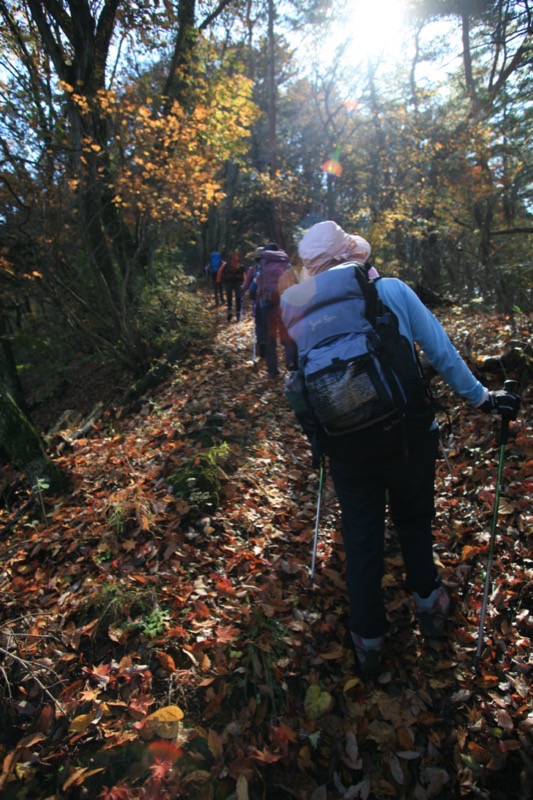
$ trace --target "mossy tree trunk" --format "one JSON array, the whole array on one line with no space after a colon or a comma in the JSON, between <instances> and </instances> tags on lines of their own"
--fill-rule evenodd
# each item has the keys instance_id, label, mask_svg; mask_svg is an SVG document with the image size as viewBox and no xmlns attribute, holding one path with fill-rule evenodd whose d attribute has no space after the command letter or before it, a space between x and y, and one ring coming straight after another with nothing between
<instances>
[{"instance_id":1,"label":"mossy tree trunk","mask_svg":"<svg viewBox=\"0 0 533 800\"><path fill-rule=\"evenodd\" d=\"M66 481L65 477L47 454L42 440L34 426L17 404L3 382L0 380L0 446L14 464L26 473L33 487L39 487L55 492L59 491L65 487Z\"/></svg>"}]
</instances>

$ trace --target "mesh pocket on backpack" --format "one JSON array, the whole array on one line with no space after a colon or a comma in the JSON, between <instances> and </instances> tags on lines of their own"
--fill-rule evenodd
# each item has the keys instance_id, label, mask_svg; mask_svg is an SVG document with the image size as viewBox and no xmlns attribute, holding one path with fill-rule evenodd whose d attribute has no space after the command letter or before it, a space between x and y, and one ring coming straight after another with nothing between
<instances>
[{"instance_id":1,"label":"mesh pocket on backpack","mask_svg":"<svg viewBox=\"0 0 533 800\"><path fill-rule=\"evenodd\" d=\"M335 365L306 377L306 384L310 401L318 420L329 434L338 435L362 428L393 413L394 408L387 393L378 377L371 359L366 357L339 365Z\"/></svg>"}]
</instances>

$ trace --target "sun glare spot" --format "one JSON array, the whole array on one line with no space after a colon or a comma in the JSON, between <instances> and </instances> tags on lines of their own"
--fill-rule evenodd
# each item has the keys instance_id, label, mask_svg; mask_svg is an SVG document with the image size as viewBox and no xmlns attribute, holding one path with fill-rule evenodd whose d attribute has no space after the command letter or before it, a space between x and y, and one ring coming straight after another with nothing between
<instances>
[{"instance_id":1,"label":"sun glare spot","mask_svg":"<svg viewBox=\"0 0 533 800\"><path fill-rule=\"evenodd\" d=\"M343 12L340 12L332 27L331 32L325 44L325 50L328 58L334 58L339 48L346 44L345 52L350 54L349 61L359 61L376 56L390 55L392 59L402 51L403 29L405 18L405 5L399 0L357 0L351 1Z\"/></svg>"}]
</instances>

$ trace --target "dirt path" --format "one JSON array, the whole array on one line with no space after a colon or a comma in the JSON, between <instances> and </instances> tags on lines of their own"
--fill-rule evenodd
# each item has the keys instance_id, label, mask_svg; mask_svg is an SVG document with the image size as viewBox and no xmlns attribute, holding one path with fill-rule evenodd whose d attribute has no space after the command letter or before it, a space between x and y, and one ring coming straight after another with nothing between
<instances>
[{"instance_id":1,"label":"dirt path","mask_svg":"<svg viewBox=\"0 0 533 800\"><path fill-rule=\"evenodd\" d=\"M280 383L269 381L263 365L252 363L252 319L228 325L219 309L216 342L201 358L178 366L171 379L130 409L104 415L86 436L66 444L60 458L74 480L71 494L48 504L46 520L26 518L0 543L4 685L9 687L1 744L5 761L1 785L9 797L60 798L186 798L190 800L329 800L363 798L527 800L531 757L530 621L526 594L531 583L522 479L529 452L525 426L519 426L509 448L504 525L496 553L497 592L491 599L486 650L479 673L472 668L490 517L495 448L473 412L454 411L461 437L448 452L454 476L440 463L437 484L436 549L455 602L449 626L441 642L428 644L418 635L394 534L388 531L385 588L391 623L383 674L367 681L358 674L346 627L347 606L337 508L329 483L324 491L315 583L309 579L318 485L306 441L295 425ZM218 470L223 492L219 508L199 510L169 490L169 476L223 446L228 450ZM158 726L149 717L155 710L178 708L184 719Z\"/></svg>"}]
</instances>

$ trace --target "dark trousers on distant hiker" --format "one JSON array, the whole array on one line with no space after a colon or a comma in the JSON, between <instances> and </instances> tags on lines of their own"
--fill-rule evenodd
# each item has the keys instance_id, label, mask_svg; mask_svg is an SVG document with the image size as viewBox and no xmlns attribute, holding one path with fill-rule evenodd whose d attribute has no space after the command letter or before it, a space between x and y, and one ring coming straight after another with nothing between
<instances>
[{"instance_id":1,"label":"dark trousers on distant hiker","mask_svg":"<svg viewBox=\"0 0 533 800\"><path fill-rule=\"evenodd\" d=\"M241 317L242 305L242 281L239 279L233 280L224 281L224 285L227 301L227 317L229 322L231 320L233 311L233 305L235 305L235 320L239 321Z\"/></svg>"},{"instance_id":2,"label":"dark trousers on distant hiker","mask_svg":"<svg viewBox=\"0 0 533 800\"><path fill-rule=\"evenodd\" d=\"M352 448L353 458L349 461L330 460L331 474L342 513L344 546L346 557L346 580L351 606L350 630L365 638L383 637L388 628L382 592L382 580L384 572L385 518L387 500L402 552L407 580L411 590L425 596L440 584L433 558L432 545L432 522L434 515L434 480L438 443L438 430L420 429L410 434L407 453L399 424L382 441L389 454L382 458L369 439Z\"/></svg>"},{"instance_id":3,"label":"dark trousers on distant hiker","mask_svg":"<svg viewBox=\"0 0 533 800\"><path fill-rule=\"evenodd\" d=\"M259 303L256 310L257 341L264 344L266 366L270 377L275 377L279 375L277 352L277 342L279 338L285 352L285 363L287 370L295 369L297 362L297 349L295 344L290 338L281 317L279 304L267 303Z\"/></svg>"},{"instance_id":4,"label":"dark trousers on distant hiker","mask_svg":"<svg viewBox=\"0 0 533 800\"><path fill-rule=\"evenodd\" d=\"M217 282L217 273L210 273L210 278L212 282L215 304L217 306L224 303L224 295L223 286L222 282Z\"/></svg>"},{"instance_id":5,"label":"dark trousers on distant hiker","mask_svg":"<svg viewBox=\"0 0 533 800\"><path fill-rule=\"evenodd\" d=\"M264 336L258 316L258 307L254 300L251 300L251 307L254 324L255 350L256 354L261 358L265 358L265 348L264 339L260 337Z\"/></svg>"}]
</instances>

